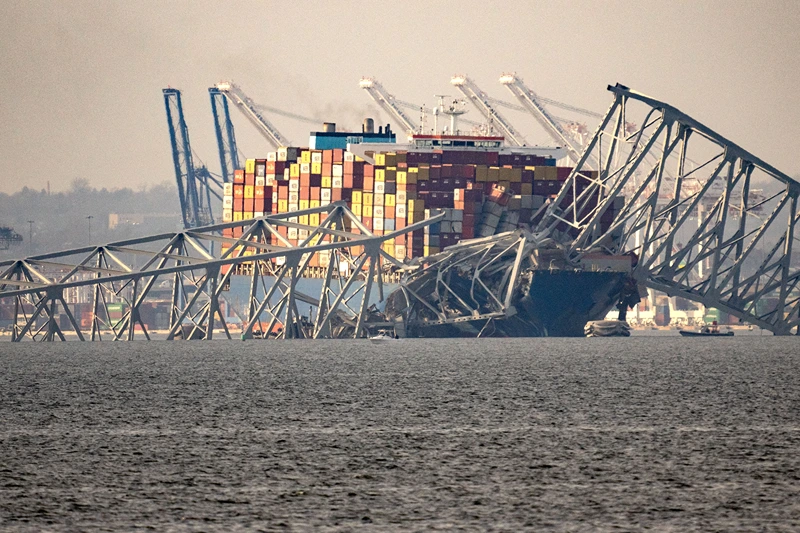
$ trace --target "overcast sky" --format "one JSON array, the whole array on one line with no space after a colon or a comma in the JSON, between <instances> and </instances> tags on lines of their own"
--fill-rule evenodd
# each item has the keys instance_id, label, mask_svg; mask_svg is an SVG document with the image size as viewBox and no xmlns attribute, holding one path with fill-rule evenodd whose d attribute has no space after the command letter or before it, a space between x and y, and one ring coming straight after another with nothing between
<instances>
[{"instance_id":1,"label":"overcast sky","mask_svg":"<svg viewBox=\"0 0 800 533\"><path fill-rule=\"evenodd\" d=\"M514 71L540 95L603 112L612 101L605 86L619 82L675 106L792 176L799 174L800 108L797 102L800 79L800 1L590 1L445 2L406 0L400 2L74 1L2 0L0 72L3 99L0 105L0 192L15 192L24 186L64 191L75 177L86 178L94 187L141 187L174 179L162 91L167 85L181 89L193 148L215 173L219 167L207 88L224 78L236 81L259 103L356 127L366 114L387 121L357 83L363 75L373 76L401 100L434 105L434 93L456 94L448 82L453 74L467 74L492 96L513 99L497 80L501 73ZM248 157L262 156L271 148L236 111L233 118L241 151ZM273 115L274 125L297 144L307 145L310 125ZM520 115L513 120L532 142L548 142L533 120Z\"/></svg>"}]
</instances>

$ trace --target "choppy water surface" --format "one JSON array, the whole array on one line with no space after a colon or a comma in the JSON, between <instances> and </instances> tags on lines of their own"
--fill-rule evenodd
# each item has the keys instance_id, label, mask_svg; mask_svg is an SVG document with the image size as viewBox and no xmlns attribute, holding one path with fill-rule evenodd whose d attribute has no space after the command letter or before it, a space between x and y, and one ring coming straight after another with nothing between
<instances>
[{"instance_id":1,"label":"choppy water surface","mask_svg":"<svg viewBox=\"0 0 800 533\"><path fill-rule=\"evenodd\" d=\"M427 530L431 529L597 531L651 528L672 531L787 531L800 529L800 338L745 337L709 339L635 337L627 339L405 340L375 349L368 341L83 343L0 345L0 529L7 531L154 530Z\"/></svg>"}]
</instances>

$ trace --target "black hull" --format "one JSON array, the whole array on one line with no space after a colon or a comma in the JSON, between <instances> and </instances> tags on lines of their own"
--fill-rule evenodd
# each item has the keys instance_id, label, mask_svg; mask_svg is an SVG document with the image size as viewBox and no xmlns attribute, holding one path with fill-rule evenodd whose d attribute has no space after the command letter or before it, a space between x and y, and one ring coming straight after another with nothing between
<instances>
[{"instance_id":1,"label":"black hull","mask_svg":"<svg viewBox=\"0 0 800 533\"><path fill-rule=\"evenodd\" d=\"M453 337L516 337L584 337L584 326L590 321L603 319L610 310L616 305L628 277L627 273L615 272L555 271L533 270L530 289L513 303L517 313L507 318L493 319L489 324L485 319L450 324L428 325L418 324L408 329L407 336L444 338Z\"/></svg>"}]
</instances>

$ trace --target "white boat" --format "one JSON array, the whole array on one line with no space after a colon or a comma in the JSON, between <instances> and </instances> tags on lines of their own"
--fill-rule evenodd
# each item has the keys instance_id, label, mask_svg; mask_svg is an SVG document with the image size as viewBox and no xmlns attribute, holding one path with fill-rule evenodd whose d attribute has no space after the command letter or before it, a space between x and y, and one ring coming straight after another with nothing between
<instances>
[{"instance_id":1,"label":"white boat","mask_svg":"<svg viewBox=\"0 0 800 533\"><path fill-rule=\"evenodd\" d=\"M386 331L381 331L376 335L369 337L369 340L374 343L383 343L398 340Z\"/></svg>"}]
</instances>

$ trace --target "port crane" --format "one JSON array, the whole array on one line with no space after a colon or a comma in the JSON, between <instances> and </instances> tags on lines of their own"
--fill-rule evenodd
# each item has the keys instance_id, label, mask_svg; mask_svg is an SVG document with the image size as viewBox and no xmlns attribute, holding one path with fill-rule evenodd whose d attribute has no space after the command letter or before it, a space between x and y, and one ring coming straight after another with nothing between
<instances>
[{"instance_id":1,"label":"port crane","mask_svg":"<svg viewBox=\"0 0 800 533\"><path fill-rule=\"evenodd\" d=\"M401 108L398 101L388 93L378 81L373 78L363 77L359 84L362 89L366 90L369 95L385 111L409 134L411 134L417 131L417 125L406 114Z\"/></svg>"},{"instance_id":2,"label":"port crane","mask_svg":"<svg viewBox=\"0 0 800 533\"><path fill-rule=\"evenodd\" d=\"M222 183L209 172L204 164L195 165L190 143L188 128L185 121L180 90L166 87L163 91L173 159L183 223L185 228L199 227L213 222L213 216L211 208L211 196L221 199L221 193Z\"/></svg>"},{"instance_id":3,"label":"port crane","mask_svg":"<svg viewBox=\"0 0 800 533\"><path fill-rule=\"evenodd\" d=\"M262 107L257 104L238 86L229 80L215 85L216 89L227 97L245 116L258 130L274 148L292 145L291 141L279 132L277 128L268 120L260 110Z\"/></svg>"},{"instance_id":4,"label":"port crane","mask_svg":"<svg viewBox=\"0 0 800 533\"><path fill-rule=\"evenodd\" d=\"M568 156L574 163L580 159L581 146L576 145L572 137L562 126L546 109L537 95L525 85L523 81L514 74L503 74L500 78L500 83L506 86L514 96L518 99L525 110L532 115L535 119L555 141L564 146L567 151Z\"/></svg>"},{"instance_id":5,"label":"port crane","mask_svg":"<svg viewBox=\"0 0 800 533\"><path fill-rule=\"evenodd\" d=\"M459 89L473 104L484 116L491 126L496 125L502 132L509 143L518 146L523 146L529 144L518 130L516 130L506 118L502 116L492 104L488 96L468 77L459 75L451 78L451 84Z\"/></svg>"},{"instance_id":6,"label":"port crane","mask_svg":"<svg viewBox=\"0 0 800 533\"><path fill-rule=\"evenodd\" d=\"M234 170L241 169L239 161L239 155L236 143L234 128L231 121L227 99L221 91L215 87L210 87L209 92L215 128L215 132L217 141L223 182L227 183L233 181Z\"/></svg>"}]
</instances>

